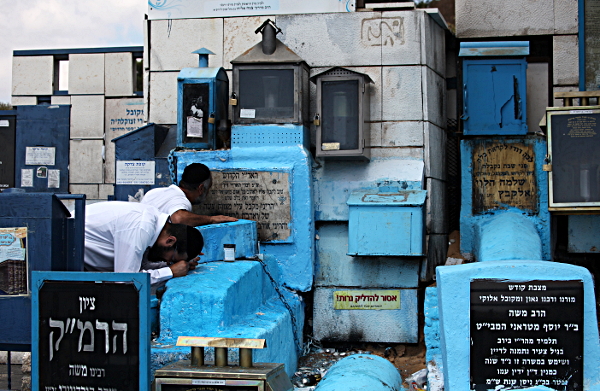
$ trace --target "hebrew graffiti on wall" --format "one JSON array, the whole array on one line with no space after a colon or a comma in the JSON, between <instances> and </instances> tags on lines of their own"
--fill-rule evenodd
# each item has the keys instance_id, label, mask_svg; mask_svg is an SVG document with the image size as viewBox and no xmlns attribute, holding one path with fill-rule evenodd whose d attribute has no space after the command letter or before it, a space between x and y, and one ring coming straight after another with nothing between
<instances>
[{"instance_id":1,"label":"hebrew graffiti on wall","mask_svg":"<svg viewBox=\"0 0 600 391\"><path fill-rule=\"evenodd\" d=\"M398 17L394 18L374 18L362 20L361 33L361 41L370 46L399 46L405 44L404 22L404 18Z\"/></svg>"}]
</instances>

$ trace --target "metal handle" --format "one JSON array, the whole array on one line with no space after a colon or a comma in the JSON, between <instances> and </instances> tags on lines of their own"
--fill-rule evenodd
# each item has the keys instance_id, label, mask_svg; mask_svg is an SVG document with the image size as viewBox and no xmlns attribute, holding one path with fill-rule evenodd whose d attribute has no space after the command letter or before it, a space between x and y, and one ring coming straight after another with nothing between
<instances>
[{"instance_id":1,"label":"metal handle","mask_svg":"<svg viewBox=\"0 0 600 391\"><path fill-rule=\"evenodd\" d=\"M467 107L467 85L465 84L463 84L463 115L459 118L464 121L465 121L469 119Z\"/></svg>"}]
</instances>

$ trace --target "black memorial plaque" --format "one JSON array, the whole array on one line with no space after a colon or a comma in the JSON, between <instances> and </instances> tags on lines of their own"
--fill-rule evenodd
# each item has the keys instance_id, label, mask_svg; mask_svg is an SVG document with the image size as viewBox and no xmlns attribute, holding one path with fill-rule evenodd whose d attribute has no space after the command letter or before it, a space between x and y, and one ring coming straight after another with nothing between
<instances>
[{"instance_id":1,"label":"black memorial plaque","mask_svg":"<svg viewBox=\"0 0 600 391\"><path fill-rule=\"evenodd\" d=\"M536 280L519 282L479 279L471 281L470 298L470 377L471 389L478 390L494 389L498 386L515 389L543 385L553 389L570 391L583 390L583 281L554 281Z\"/></svg>"},{"instance_id":2,"label":"black memorial plaque","mask_svg":"<svg viewBox=\"0 0 600 391\"><path fill-rule=\"evenodd\" d=\"M598 172L600 165L600 156L597 152L600 145L600 113L589 110L573 110L569 112L553 113L550 118L551 129L552 179L553 203L600 202L600 184L598 180Z\"/></svg>"},{"instance_id":3,"label":"black memorial plaque","mask_svg":"<svg viewBox=\"0 0 600 391\"><path fill-rule=\"evenodd\" d=\"M54 281L45 281L39 292L39 390L99 390L122 391L139 389L139 293L133 283Z\"/></svg>"}]
</instances>

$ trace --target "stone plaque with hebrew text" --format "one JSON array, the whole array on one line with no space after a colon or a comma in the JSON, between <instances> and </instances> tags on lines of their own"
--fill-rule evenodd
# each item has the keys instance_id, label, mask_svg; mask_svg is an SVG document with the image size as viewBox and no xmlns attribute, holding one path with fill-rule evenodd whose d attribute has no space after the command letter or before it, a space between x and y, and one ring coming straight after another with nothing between
<instances>
[{"instance_id":1,"label":"stone plaque with hebrew text","mask_svg":"<svg viewBox=\"0 0 600 391\"><path fill-rule=\"evenodd\" d=\"M494 209L514 207L534 213L538 211L538 199L535 172L535 158L533 146L523 143L506 142L494 140L486 140L474 145L472 159L473 179L473 214L479 214Z\"/></svg>"},{"instance_id":2,"label":"stone plaque with hebrew text","mask_svg":"<svg viewBox=\"0 0 600 391\"><path fill-rule=\"evenodd\" d=\"M285 241L289 239L291 234L290 224L291 222L289 181L287 172L267 171L213 171L213 184L210 192L204 203L194 208L195 213L210 215L222 214L242 219L257 221L257 227L259 240L264 242L275 241Z\"/></svg>"}]
</instances>

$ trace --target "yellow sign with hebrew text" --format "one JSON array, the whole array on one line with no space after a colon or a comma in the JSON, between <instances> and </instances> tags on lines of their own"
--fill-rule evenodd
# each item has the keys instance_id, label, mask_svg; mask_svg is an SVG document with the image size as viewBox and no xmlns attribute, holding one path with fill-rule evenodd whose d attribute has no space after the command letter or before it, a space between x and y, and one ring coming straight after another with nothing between
<instances>
[{"instance_id":1,"label":"yellow sign with hebrew text","mask_svg":"<svg viewBox=\"0 0 600 391\"><path fill-rule=\"evenodd\" d=\"M339 310L397 310L401 308L400 295L400 290L341 290L339 291L334 291L333 294L334 309Z\"/></svg>"}]
</instances>

